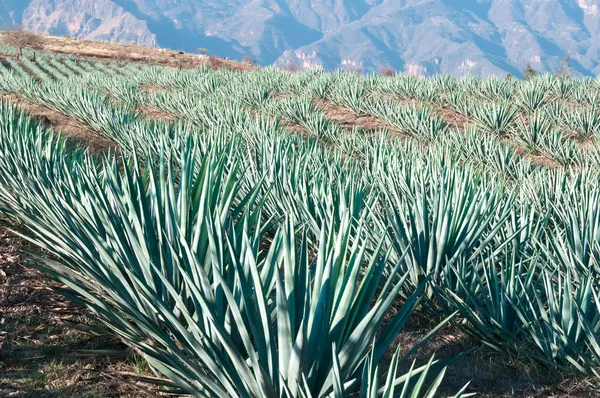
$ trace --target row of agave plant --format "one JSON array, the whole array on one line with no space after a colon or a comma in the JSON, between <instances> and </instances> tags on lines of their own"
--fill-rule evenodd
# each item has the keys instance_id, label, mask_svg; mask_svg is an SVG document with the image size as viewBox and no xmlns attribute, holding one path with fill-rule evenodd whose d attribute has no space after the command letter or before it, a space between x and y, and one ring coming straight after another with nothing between
<instances>
[{"instance_id":1,"label":"row of agave plant","mask_svg":"<svg viewBox=\"0 0 600 398\"><path fill-rule=\"evenodd\" d=\"M318 254L334 250L323 246L343 225L349 251L337 265L354 272L353 276L338 274L337 295L349 293L351 299L369 286L373 290L361 305L368 309L378 284L368 279L359 280L373 265L361 270L366 257L377 264L376 276L388 275L380 298L386 297L388 310L397 295L423 294L439 311L462 312L468 329L490 344L521 350L528 334L540 346L531 351L538 359L577 367L582 371L594 370L598 308L594 291L597 225L593 223L597 192L582 202L583 193L590 185L590 180L572 180L569 175L562 175L562 189L548 200L574 212L568 215L551 209L548 202L533 202L516 213L517 199L503 193L499 179L452 167L441 157L436 166L419 164L418 159L393 156L400 147L374 148L370 161L377 184L370 186L354 170L331 166L325 173L315 170L311 174L305 168L330 155L315 146L303 149L306 153L293 154L297 143L274 140L257 152L251 168L241 171L230 144L195 142L189 137L181 156L160 159L158 171L148 164L142 176L134 162L121 176L114 161L106 161L100 174L95 164L82 154L67 155L59 142L25 122L23 117L5 110L3 120L11 121L3 135L3 212L24 223L25 235L39 246L59 256L60 261L47 264L45 269L82 296L73 299L96 302L100 296L124 299L114 311L91 306L94 313L123 315L105 319L109 328L129 341L148 341L152 336L131 333L131 311L123 308L131 301L147 307L146 300L135 296L142 289L137 283L147 283L145 290L172 304L168 309L177 313L177 297L164 278L189 295L200 294L185 284L187 276L202 282L201 275L186 276L179 266L185 254L193 255L183 267L193 275L201 265L213 272L224 264L235 264L233 243L254 247L254 255L243 259L260 264L260 245L268 234L271 247L265 258L275 262L270 271L262 264L256 271L274 290L277 281L265 275L283 267L273 252L282 241L281 233L296 236L297 226L305 224L302 242L305 268L315 271L304 279L309 285L327 271L318 259L307 258L311 244ZM221 204L215 211L223 222L211 221L206 209L195 207L212 200ZM223 233L234 230L251 236L213 236L205 229L210 226ZM124 283L135 276L134 286L100 287L96 283ZM197 170L216 172L213 181L202 180ZM555 305L549 315L546 304L569 297L574 301ZM543 236L552 224L559 238ZM174 378L174 374L157 364L156 371ZM78 187L79 172L91 187ZM172 247L193 240L193 248ZM352 269L346 259L356 257L362 253ZM537 258L542 258L553 266L540 267ZM250 284L250 273L237 283ZM198 165L190 157L194 154L205 163ZM205 311L218 303L200 305ZM114 206L117 200L125 201L122 208ZM339 300L332 293L330 306ZM79 285L68 279L78 275ZM220 269L235 282L237 277ZM161 145L172 147L167 137ZM157 225L146 225L155 216ZM292 270L303 269L295 261ZM156 270L143 269L154 263ZM346 289L357 285L357 293ZM393 284L397 275L403 283ZM535 320L538 329L529 329ZM99 200L104 208L94 208ZM55 226L65 226L60 234ZM382 257L382 247L390 248ZM219 192L226 187L236 191ZM540 217L542 211L553 216ZM335 181L342 185L332 190ZM332 316L340 310L332 307ZM402 171L387 174L384 170Z\"/></svg>"},{"instance_id":2,"label":"row of agave plant","mask_svg":"<svg viewBox=\"0 0 600 398\"><path fill-rule=\"evenodd\" d=\"M474 104L475 94L468 92L468 105L447 105L469 122L465 127L458 128L445 121L438 111L440 105L409 102L405 105L394 99L369 95L355 99L361 104L354 108L351 101L339 100L340 95L354 91L337 89L334 96L325 95L323 100L314 88L305 88L298 97L279 99L276 94L293 84L280 79L282 72L272 71L253 72L242 80L239 73L203 70L192 72L163 72L168 78L181 79L193 86L193 81L205 88L197 91L185 90L180 92L162 91L148 93L142 89L149 84L165 85L166 78L157 79L161 70L149 69L117 77L96 73L86 75L72 84L49 82L39 86L34 80L6 74L2 76L2 91L19 93L29 99L68 114L132 148L145 148L139 140L140 134L153 129L165 129L168 123L153 122L154 126L135 112L141 106L152 106L197 128L213 128L220 126L240 126L254 123L251 116L257 112L265 116L261 128L285 129L288 122L299 125L310 136L344 148L353 156L359 140L373 132L357 130L349 133L329 118L323 110L321 102L330 101L352 109L354 113L375 116L393 131L422 142L429 147L440 147L445 151L449 145L465 154L480 151L484 145L496 153L488 159L506 161L508 170L524 159L523 153L566 167L597 167L600 161L600 150L595 143L600 124L598 113L593 107L577 109L560 102L545 105L535 110L527 111L505 101L501 103L480 101ZM338 84L351 84L344 81L356 78L340 75ZM283 122L280 127L268 121L274 117ZM232 86L223 82L222 75L228 76ZM291 81L303 81L304 77L294 77ZM324 77L319 77L316 81L321 84ZM563 84L558 79L554 79L555 84ZM88 115L87 109L93 109L92 115ZM469 160L481 158L464 156ZM109 91L111 98L105 96Z\"/></svg>"},{"instance_id":3,"label":"row of agave plant","mask_svg":"<svg viewBox=\"0 0 600 398\"><path fill-rule=\"evenodd\" d=\"M513 131L474 128L457 135L429 107L395 106L392 101L355 95L352 75L305 74L312 78L294 94L311 90L315 97L379 116L414 140L395 140L385 133L348 132L326 117L315 101L273 99L274 87L291 87L277 70L238 74L222 71L171 72L151 69L108 80L94 73L76 84L38 83L9 74L2 76L0 88L63 112L118 142L123 160L95 159L80 151L70 152L63 143L8 106L2 106L0 210L12 219L26 238L54 255L54 261L37 257L39 266L70 288L65 294L86 305L99 321L145 356L153 369L183 390L198 396L342 396L358 391L365 396L417 396L422 393L433 395L442 377L426 379L444 367L433 360L399 377L397 371L418 347L400 347L384 376L378 364L414 309L428 311L433 318L458 323L475 338L500 351L507 348L563 370L594 374L599 362L600 303L597 290L600 230L598 176L594 161L580 161L582 149L558 150L575 168L553 169L534 166L497 136L554 130L540 108ZM176 123L148 121L130 108L149 102L185 121ZM139 93L142 84L168 85L203 87L198 93ZM424 83L402 77L393 82L430 88L433 84L453 92L461 82L439 78ZM292 120L309 132L307 139L288 133L274 116ZM522 83L509 82L494 95L507 96ZM471 79L480 90L496 91L487 80ZM501 110L488 123L496 127L505 120ZM567 83L593 90L593 81ZM343 102L340 92L359 100ZM543 87L550 80L542 77L537 84ZM389 322L383 320L392 312L397 315ZM377 86L366 78L362 85ZM101 93L110 90L111 100Z\"/></svg>"},{"instance_id":4,"label":"row of agave plant","mask_svg":"<svg viewBox=\"0 0 600 398\"><path fill-rule=\"evenodd\" d=\"M230 71L214 71L207 69L189 72L177 71L164 73L161 69L147 68L119 79L108 79L103 76L92 76L86 84L98 90L109 91L123 102L135 107L140 104L148 104L172 114L201 125L215 114L213 103L223 103L225 108L242 109L247 107L291 120L304 128L310 135L336 143L344 132L321 111L320 102L327 101L346 108L360 116L375 116L390 128L412 138L432 143L454 133L463 134L463 130L447 123L439 113L440 109L449 110L468 123L467 132L472 128L500 139L509 139L525 152L535 156L542 156L559 165L577 167L598 163L600 152L594 143L600 130L600 118L594 95L597 90L597 82L592 80L560 79L545 76L530 82L504 81L492 78L484 80L476 78L462 79L435 78L421 81L404 76L393 79L378 77L363 78L347 73L336 74L317 72L309 72L292 75L276 70L255 71L246 76ZM406 81L434 94L430 98L410 94L398 89ZM571 98L568 93L584 90L593 98L586 102ZM148 87L163 87L164 91L146 93L139 88ZM188 88L179 90L184 83Z\"/></svg>"},{"instance_id":5,"label":"row of agave plant","mask_svg":"<svg viewBox=\"0 0 600 398\"><path fill-rule=\"evenodd\" d=\"M276 68L259 69L242 74L226 69L214 70L203 68L192 70L165 69L158 67L141 67L111 63L94 62L56 54L44 54L36 57L33 69L44 69L36 76L45 81L85 75L95 78L109 77L118 79L123 78L131 85L143 85L203 94L212 94L223 92L237 93L240 87L247 87L259 91L287 93L336 101L360 111L365 100L371 96L391 96L404 99L458 107L474 101L497 103L509 101L521 109L532 111L553 103L569 103L579 108L596 106L599 98L599 79L589 78L580 79L560 78L546 75L527 81L515 79L502 79L497 77L483 78L472 76L457 78L442 75L429 79L420 79L405 75L398 75L393 78L375 75L361 76L348 72L340 71L333 73L315 70L292 74ZM24 62L32 62L26 55L32 55L25 51ZM17 67L18 72L23 71Z\"/></svg>"},{"instance_id":6,"label":"row of agave plant","mask_svg":"<svg viewBox=\"0 0 600 398\"><path fill-rule=\"evenodd\" d=\"M372 213L366 208L342 205L349 196L352 203L362 192L340 185L338 195L320 195L312 216L315 224L303 226L290 210L280 217L269 213L270 190L265 184L266 176L252 176L257 170L244 167L235 140L204 143L190 136L177 149L179 156L141 163L136 155L126 156L120 168L115 157L106 157L100 161L80 150L72 151L57 137L5 102L0 109L0 209L15 225L16 232L51 256L30 255L36 266L66 285L63 294L86 307L108 332L117 336L141 353L156 373L170 379L169 387L198 396L256 396L343 397L356 391L362 396L434 396L444 375L444 365L432 359L425 364L403 366L426 339L411 347L398 347L389 366L382 370L378 364L425 295L426 281L409 290L404 258L394 260L393 269L382 238L373 246ZM318 192L319 180L311 180L309 189ZM395 306L402 291L407 294L401 305ZM406 374L397 374L401 365Z\"/></svg>"}]
</instances>

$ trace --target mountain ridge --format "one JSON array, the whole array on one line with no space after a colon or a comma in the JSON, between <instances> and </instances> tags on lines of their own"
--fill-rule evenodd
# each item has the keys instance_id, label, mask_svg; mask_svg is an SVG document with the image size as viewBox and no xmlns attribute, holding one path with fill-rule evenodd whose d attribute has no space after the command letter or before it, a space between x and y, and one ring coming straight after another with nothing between
<instances>
[{"instance_id":1,"label":"mountain ridge","mask_svg":"<svg viewBox=\"0 0 600 398\"><path fill-rule=\"evenodd\" d=\"M5 27L17 25L42 33L165 47L188 51L206 47L211 55L239 59L248 55L262 65L276 64L333 69L340 67L371 71L386 67L414 75L449 74L456 76L475 74L484 76L510 73L519 77L527 62L540 71L554 71L564 56L570 55L573 73L580 75L596 75L600 70L600 0L473 0L457 2L452 0L235 0L224 2L212 0L60 0L0 0L0 24Z\"/></svg>"}]
</instances>

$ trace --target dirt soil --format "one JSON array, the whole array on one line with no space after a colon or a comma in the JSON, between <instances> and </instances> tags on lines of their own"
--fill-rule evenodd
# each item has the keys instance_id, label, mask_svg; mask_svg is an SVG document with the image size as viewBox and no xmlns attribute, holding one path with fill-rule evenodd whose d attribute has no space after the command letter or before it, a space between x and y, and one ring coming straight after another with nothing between
<instances>
[{"instance_id":1,"label":"dirt soil","mask_svg":"<svg viewBox=\"0 0 600 398\"><path fill-rule=\"evenodd\" d=\"M370 115L358 115L353 111L326 101L319 101L317 104L325 115L334 122L340 125L343 129L351 130L354 128L359 128L365 130L387 130L391 132L395 132L402 135L397 129L374 116Z\"/></svg>"},{"instance_id":2,"label":"dirt soil","mask_svg":"<svg viewBox=\"0 0 600 398\"><path fill-rule=\"evenodd\" d=\"M177 118L175 116L169 113L155 107L147 106L139 106L136 110L145 118L150 120L161 121L172 121Z\"/></svg>"},{"instance_id":3,"label":"dirt soil","mask_svg":"<svg viewBox=\"0 0 600 398\"><path fill-rule=\"evenodd\" d=\"M435 106L436 112L439 113L442 118L455 130L463 130L466 125L470 123L469 119L463 115L448 107L443 107Z\"/></svg>"},{"instance_id":4,"label":"dirt soil","mask_svg":"<svg viewBox=\"0 0 600 398\"><path fill-rule=\"evenodd\" d=\"M112 151L117 151L118 147L113 141L107 138L100 133L93 130L89 127L59 112L41 105L32 103L21 97L13 94L2 97L13 102L20 108L28 113L35 119L46 126L52 128L67 138L67 141L75 147L81 147L88 148L90 153L98 155Z\"/></svg>"},{"instance_id":5,"label":"dirt soil","mask_svg":"<svg viewBox=\"0 0 600 398\"><path fill-rule=\"evenodd\" d=\"M60 286L33 268L24 266L24 259L20 252L23 242L4 227L0 227L0 397L105 397L110 396L133 397L145 397L158 395L152 386L133 381L128 375L148 371L143 361L131 353L127 347L115 339L78 330L70 325L91 325L84 313L84 309L71 303L52 289Z\"/></svg>"}]
</instances>

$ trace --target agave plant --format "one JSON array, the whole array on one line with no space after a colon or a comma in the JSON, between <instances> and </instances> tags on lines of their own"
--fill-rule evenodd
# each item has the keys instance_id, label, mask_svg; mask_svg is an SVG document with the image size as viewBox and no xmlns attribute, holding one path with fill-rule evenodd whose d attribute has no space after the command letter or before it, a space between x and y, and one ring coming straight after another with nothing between
<instances>
[{"instance_id":1,"label":"agave plant","mask_svg":"<svg viewBox=\"0 0 600 398\"><path fill-rule=\"evenodd\" d=\"M446 122L439 116L434 113L430 107L424 106L400 106L392 101L377 99L368 104L368 111L372 114L380 118L410 136L419 139L430 142L434 141L438 138L446 133L448 126Z\"/></svg>"},{"instance_id":2,"label":"agave plant","mask_svg":"<svg viewBox=\"0 0 600 398\"><path fill-rule=\"evenodd\" d=\"M541 142L547 137L553 135L553 127L548 117L541 113L537 113L530 117L528 121L529 122L519 121L516 130L516 140L520 143L531 153L536 154L540 151Z\"/></svg>"},{"instance_id":3,"label":"agave plant","mask_svg":"<svg viewBox=\"0 0 600 398\"><path fill-rule=\"evenodd\" d=\"M291 100L283 102L279 105L280 110L282 114L292 121L299 124L304 124L308 123L312 115L317 112L317 108L313 102L309 100Z\"/></svg>"},{"instance_id":4,"label":"agave plant","mask_svg":"<svg viewBox=\"0 0 600 398\"><path fill-rule=\"evenodd\" d=\"M447 131L448 125L441 117L434 115L430 108L423 106L421 107L409 107L404 113L403 131L420 139L432 142Z\"/></svg>"},{"instance_id":5,"label":"agave plant","mask_svg":"<svg viewBox=\"0 0 600 398\"><path fill-rule=\"evenodd\" d=\"M529 163L522 158L513 147L500 142L493 137L479 133L476 127L472 126L468 126L463 134L459 136L458 145L457 150L461 152L461 160L476 165L485 169L490 169L494 172L514 180L521 180L530 171L531 167Z\"/></svg>"},{"instance_id":6,"label":"agave plant","mask_svg":"<svg viewBox=\"0 0 600 398\"><path fill-rule=\"evenodd\" d=\"M70 288L63 293L87 307L104 326L143 355L155 373L169 378L178 389L197 396L338 396L362 389L370 394L389 394L402 385L402 395L416 396L423 388L424 376L411 388L411 378L430 372L435 363L430 362L402 377L388 372L383 388L372 391L379 375L371 370L390 346L419 301L423 284L406 300L386 325L382 324L409 275L396 279L404 263L400 257L391 276L382 277L389 261L380 244L378 249L367 254L368 242L355 239L368 224L364 219L352 220L345 211L336 226L324 218L314 255L306 233L298 235L293 222L285 222L277 229L266 250L260 249L273 225L261 223L258 186L246 191L238 181L241 170L232 144L202 153L191 137L186 141L178 159L160 159L157 167L150 160L142 170L135 157L125 160L121 172L113 158L98 166L84 152L68 152L62 140L42 131L21 115L3 107L0 170L0 210L20 223L24 238L52 254L55 258L35 257L41 269ZM395 363L403 362L415 347L402 357L396 356ZM440 379L433 384L427 395L433 395Z\"/></svg>"},{"instance_id":7,"label":"agave plant","mask_svg":"<svg viewBox=\"0 0 600 398\"><path fill-rule=\"evenodd\" d=\"M459 283L458 290L455 286L447 287L439 287L438 292L448 303L452 311L455 307L468 322L467 331L493 349L500 351L505 347L518 351L524 349L523 338L524 334L522 320L519 315L519 309L515 307L515 303L519 303L526 299L527 293L535 282L537 266L534 259L530 260L521 259L516 263L511 262L509 257L505 257L503 263L492 257L483 256L475 261L466 263L462 262L450 268L449 272L454 274Z\"/></svg>"},{"instance_id":8,"label":"agave plant","mask_svg":"<svg viewBox=\"0 0 600 398\"><path fill-rule=\"evenodd\" d=\"M513 89L507 80L502 80L497 77L490 77L490 78L483 80L481 89L482 93L482 97L486 99L491 99L499 101L505 101L510 100L513 94Z\"/></svg>"},{"instance_id":9,"label":"agave plant","mask_svg":"<svg viewBox=\"0 0 600 398\"><path fill-rule=\"evenodd\" d=\"M543 107L546 103L546 92L544 88L537 81L530 84L522 91L520 100L520 104L525 110L529 112L533 112Z\"/></svg>"},{"instance_id":10,"label":"agave plant","mask_svg":"<svg viewBox=\"0 0 600 398\"><path fill-rule=\"evenodd\" d=\"M569 99L575 87L575 83L570 79L557 79L556 83L553 90L555 97L563 101Z\"/></svg>"},{"instance_id":11,"label":"agave plant","mask_svg":"<svg viewBox=\"0 0 600 398\"><path fill-rule=\"evenodd\" d=\"M517 108L514 107L507 102L501 102L503 103L498 103L488 106L477 107L474 114L474 117L480 127L487 132L499 135L505 134L515 118L517 114Z\"/></svg>"},{"instance_id":12,"label":"agave plant","mask_svg":"<svg viewBox=\"0 0 600 398\"><path fill-rule=\"evenodd\" d=\"M386 198L386 214L393 232L390 243L398 255L408 252L407 265L413 283L417 285L426 278L430 278L433 284L442 284L446 269L462 259L470 260L487 250L500 250L502 246L493 248L491 244L509 215L512 199L504 199L498 186L485 186L477 176L468 171L453 171L444 169L440 172L429 171L432 182L423 179L423 174L408 175L404 178L391 174L384 176L382 180L382 189Z\"/></svg>"},{"instance_id":13,"label":"agave plant","mask_svg":"<svg viewBox=\"0 0 600 398\"><path fill-rule=\"evenodd\" d=\"M259 86L257 87L245 87L241 90L242 91L232 95L239 97L242 102L251 107L261 108L268 104L270 97L270 91L264 87ZM239 88L231 88L234 90L239 90Z\"/></svg>"},{"instance_id":14,"label":"agave plant","mask_svg":"<svg viewBox=\"0 0 600 398\"><path fill-rule=\"evenodd\" d=\"M597 375L597 367L600 362L600 344L596 331L600 324L600 303L598 293L591 278L585 278L580 285L573 285L569 272L564 277L559 273L553 276L547 272L542 276L540 289L528 289L527 294L522 300L515 302L523 327L540 352L547 361L561 366L574 368L580 372ZM544 302L544 307L538 304Z\"/></svg>"},{"instance_id":15,"label":"agave plant","mask_svg":"<svg viewBox=\"0 0 600 398\"><path fill-rule=\"evenodd\" d=\"M548 104L544 107L542 111L546 112L547 115L553 119L555 123L561 122L567 110L566 102L558 101L560 102L553 102Z\"/></svg>"},{"instance_id":16,"label":"agave plant","mask_svg":"<svg viewBox=\"0 0 600 398\"><path fill-rule=\"evenodd\" d=\"M581 149L578 148L574 142L571 146L575 147L573 157L573 163L575 164L583 170L588 170L592 171L597 170L600 163L600 150L594 146Z\"/></svg>"},{"instance_id":17,"label":"agave plant","mask_svg":"<svg viewBox=\"0 0 600 398\"><path fill-rule=\"evenodd\" d=\"M358 85L351 84L347 85L340 85L333 93L331 97L333 101L346 107L351 110L355 113L360 116L365 115L363 101L364 103L364 98L365 92L364 88Z\"/></svg>"},{"instance_id":18,"label":"agave plant","mask_svg":"<svg viewBox=\"0 0 600 398\"><path fill-rule=\"evenodd\" d=\"M576 89L573 91L572 96L573 100L578 103L581 104L585 103L587 99L587 94L588 88L584 85L578 85Z\"/></svg>"},{"instance_id":19,"label":"agave plant","mask_svg":"<svg viewBox=\"0 0 600 398\"><path fill-rule=\"evenodd\" d=\"M394 79L393 84L393 92L400 97L409 98L415 98L419 87L419 80L412 76L399 76Z\"/></svg>"},{"instance_id":20,"label":"agave plant","mask_svg":"<svg viewBox=\"0 0 600 398\"><path fill-rule=\"evenodd\" d=\"M546 240L551 249L549 255L550 261L557 261L557 269L570 270L574 279L579 281L580 277L589 273L596 274L600 271L600 255L596 250L600 242L600 212L597 207L600 196L598 189L586 186L574 190L560 204L555 204L554 214L556 218L556 228L552 233L552 238Z\"/></svg>"},{"instance_id":21,"label":"agave plant","mask_svg":"<svg viewBox=\"0 0 600 398\"><path fill-rule=\"evenodd\" d=\"M539 144L539 150L545 156L556 161L563 166L568 166L574 163L578 163L578 160L580 152L576 144L573 140L566 137L559 130L554 130L548 135L541 138Z\"/></svg>"},{"instance_id":22,"label":"agave plant","mask_svg":"<svg viewBox=\"0 0 600 398\"><path fill-rule=\"evenodd\" d=\"M592 108L593 109L582 111L576 111L568 115L567 120L568 125L583 139L591 139L597 136L600 130L600 115L596 109Z\"/></svg>"}]
</instances>

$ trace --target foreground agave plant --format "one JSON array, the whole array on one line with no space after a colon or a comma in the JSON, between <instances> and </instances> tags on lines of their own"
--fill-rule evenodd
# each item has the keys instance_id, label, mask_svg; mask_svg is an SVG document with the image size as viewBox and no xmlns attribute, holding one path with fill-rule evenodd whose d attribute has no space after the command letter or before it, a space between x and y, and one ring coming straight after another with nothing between
<instances>
[{"instance_id":1,"label":"foreground agave plant","mask_svg":"<svg viewBox=\"0 0 600 398\"><path fill-rule=\"evenodd\" d=\"M241 173L231 145L202 153L189 137L178 160L161 158L156 167L150 160L141 172L135 158L125 159L122 172L113 158L97 165L83 152L68 153L63 141L33 125L30 120L4 105L0 110L0 211L19 224L22 236L54 257L34 256L40 268L68 287L64 294L89 308L93 318L144 356L153 371L170 379L177 390L201 397L307 397L344 396L361 390L364 396L391 396L395 390L403 396L434 395L444 371L425 392L425 376L438 366L433 360L403 376L396 375L397 366L420 346L409 347L404 357L397 353L387 374L380 375L376 364L388 350L420 300L423 284L383 324L409 274L396 278L404 260L400 258L391 277L382 277L389 261L381 246L372 253L365 250L368 243L355 239L366 226L364 216L354 222L346 212L335 225L323 218L317 247L311 247L305 233L299 235L291 220L279 226L261 223L259 189L243 190L236 180ZM379 377L387 378L378 388Z\"/></svg>"},{"instance_id":2,"label":"foreground agave plant","mask_svg":"<svg viewBox=\"0 0 600 398\"><path fill-rule=\"evenodd\" d=\"M541 271L535 260L526 263L522 260L515 266L507 262L500 266L487 259L469 268L467 273L461 272L461 291L458 295L451 289L445 289L439 293L456 307L469 322L469 331L494 349L508 348L546 365L557 366L564 371L575 370L582 373L598 376L597 370L600 363L600 343L597 333L600 323L600 308L599 293L591 278L587 277L579 284L574 284L569 271L565 276Z\"/></svg>"},{"instance_id":3,"label":"foreground agave plant","mask_svg":"<svg viewBox=\"0 0 600 398\"><path fill-rule=\"evenodd\" d=\"M427 277L435 284L456 284L456 280L449 282L447 270L460 260L471 261L484 251L491 250L500 251L502 246L493 247L493 240L500 231L504 222L509 216L514 199L502 197L500 187L496 185L484 186L484 181L480 180L469 171L451 171L445 168L441 170L426 169L416 173L410 169L405 176L389 173L382 178L382 183L385 187L386 206L387 210L383 217L390 220L392 231L390 244L398 255L407 252L406 270L410 273L413 284L417 285Z\"/></svg>"}]
</instances>

